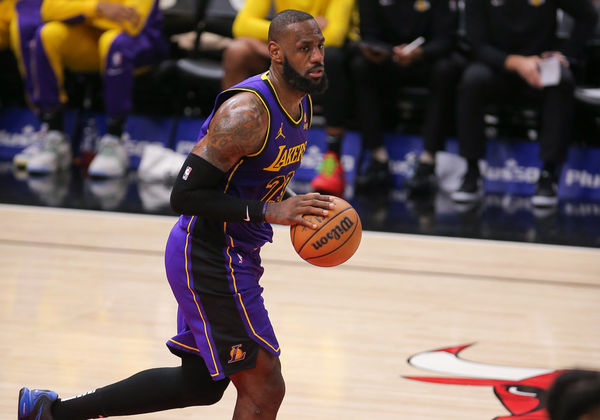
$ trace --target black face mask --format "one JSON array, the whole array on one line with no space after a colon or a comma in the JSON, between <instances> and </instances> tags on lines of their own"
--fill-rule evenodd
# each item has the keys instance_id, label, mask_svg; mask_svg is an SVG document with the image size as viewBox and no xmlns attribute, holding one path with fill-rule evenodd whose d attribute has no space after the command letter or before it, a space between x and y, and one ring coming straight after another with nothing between
<instances>
[{"instance_id":1,"label":"black face mask","mask_svg":"<svg viewBox=\"0 0 600 420\"><path fill-rule=\"evenodd\" d=\"M288 59L284 55L283 70L283 77L288 84L299 91L310 94L321 94L325 92L328 87L328 80L325 71L319 81L314 81L299 74L289 63Z\"/></svg>"}]
</instances>

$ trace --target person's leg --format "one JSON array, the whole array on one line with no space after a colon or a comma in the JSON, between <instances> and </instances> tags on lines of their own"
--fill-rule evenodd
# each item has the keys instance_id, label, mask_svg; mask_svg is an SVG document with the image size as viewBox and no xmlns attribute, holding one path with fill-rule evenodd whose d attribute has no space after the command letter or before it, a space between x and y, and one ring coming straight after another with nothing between
<instances>
[{"instance_id":1,"label":"person's leg","mask_svg":"<svg viewBox=\"0 0 600 420\"><path fill-rule=\"evenodd\" d=\"M126 116L132 111L132 96L135 66L134 61L140 42L144 42L145 38L133 37L118 30L110 30L103 33L99 39L97 48L100 59L99 71L102 75L105 107L107 118L107 127L108 133L116 137L121 137Z\"/></svg>"},{"instance_id":2,"label":"person's leg","mask_svg":"<svg viewBox=\"0 0 600 420\"><path fill-rule=\"evenodd\" d=\"M49 22L39 28L36 35L35 62L35 75L33 81L33 101L42 113L49 113L58 111L67 100L66 93L64 89L64 46L70 35L69 26L61 22Z\"/></svg>"},{"instance_id":3,"label":"person's leg","mask_svg":"<svg viewBox=\"0 0 600 420\"><path fill-rule=\"evenodd\" d=\"M436 62L433 68L430 81L430 95L423 129L424 153L433 158L436 152L443 149L445 141L456 115L456 87L466 66L466 60L458 54Z\"/></svg>"},{"instance_id":4,"label":"person's leg","mask_svg":"<svg viewBox=\"0 0 600 420\"><path fill-rule=\"evenodd\" d=\"M16 15L11 21L9 25L9 38L11 50L16 59L19 71L23 82L25 93L25 98L31 109L35 108L32 101L33 95L33 56L36 33L38 28L41 24L41 18L39 9L39 5L30 4L30 2L19 2L15 5ZM25 148L13 157L13 164L19 170L25 170L30 159L39 153L43 145L43 140L47 131L47 124L42 124L39 130L27 134L27 137L30 142Z\"/></svg>"},{"instance_id":5,"label":"person's leg","mask_svg":"<svg viewBox=\"0 0 600 420\"><path fill-rule=\"evenodd\" d=\"M86 72L97 71L99 60L96 47L99 34L97 30L81 25L67 25L61 22L49 22L39 28L36 35L35 54L35 60L36 74L34 78L34 90L38 93L33 96L34 102L42 112L51 112L59 108L68 100L64 87L64 68L66 67L75 72Z\"/></svg>"},{"instance_id":6,"label":"person's leg","mask_svg":"<svg viewBox=\"0 0 600 420\"><path fill-rule=\"evenodd\" d=\"M349 113L349 109L353 103L352 90L347 69L350 50L346 47L330 47L326 49L325 62L325 67L329 81L329 86L326 92L322 95L323 109L326 125L326 134L333 139L328 144L329 151L333 151L339 155L340 151L340 141L345 131L345 126Z\"/></svg>"},{"instance_id":7,"label":"person's leg","mask_svg":"<svg viewBox=\"0 0 600 420\"><path fill-rule=\"evenodd\" d=\"M256 368L242 371L230 376L231 380L235 386L238 392L233 418L234 420L257 419L275 419L280 406L283 400L285 392L285 385L283 377L281 373L281 365L278 357L260 348L256 362Z\"/></svg>"},{"instance_id":8,"label":"person's leg","mask_svg":"<svg viewBox=\"0 0 600 420\"><path fill-rule=\"evenodd\" d=\"M560 169L567 156L569 140L571 133L574 103L574 98L573 94L575 86L574 78L569 68L561 67L561 78L558 85L544 88L542 94L542 113L539 139L540 145L540 157L543 163L535 193L531 200L535 206L553 206L558 202L557 191L557 186Z\"/></svg>"},{"instance_id":9,"label":"person's leg","mask_svg":"<svg viewBox=\"0 0 600 420\"><path fill-rule=\"evenodd\" d=\"M542 117L540 131L540 157L542 161L558 166L562 164L566 158L571 132L573 115L575 82L571 70L565 67L561 67L561 78L558 85L544 88L542 96Z\"/></svg>"},{"instance_id":10,"label":"person's leg","mask_svg":"<svg viewBox=\"0 0 600 420\"><path fill-rule=\"evenodd\" d=\"M17 2L15 5L16 16L11 21L9 27L9 39L11 49L17 60L18 67L25 87L25 91L27 99L32 106L33 90L33 77L34 73L32 67L35 41L37 30L42 24L39 5L34 2Z\"/></svg>"},{"instance_id":11,"label":"person's leg","mask_svg":"<svg viewBox=\"0 0 600 420\"><path fill-rule=\"evenodd\" d=\"M269 63L269 56L266 43L253 38L236 38L228 45L223 54L222 61L224 72L222 83L222 88L226 89L244 80L250 76L259 73L268 69Z\"/></svg>"},{"instance_id":12,"label":"person's leg","mask_svg":"<svg viewBox=\"0 0 600 420\"><path fill-rule=\"evenodd\" d=\"M228 379L213 382L202 359L192 356L182 358L182 364L178 367L149 369L138 373L119 382L97 389L90 393L77 397L56 402L52 409L55 420L71 420L130 415L161 411L176 408L214 404L220 400L229 383Z\"/></svg>"},{"instance_id":13,"label":"person's leg","mask_svg":"<svg viewBox=\"0 0 600 420\"><path fill-rule=\"evenodd\" d=\"M368 61L362 54L357 54L353 59L351 65L352 74L355 82L357 117L359 127L363 141L363 147L371 151L383 146L383 123L382 119L383 111L383 96L381 92L384 76L384 65L378 65Z\"/></svg>"},{"instance_id":14,"label":"person's leg","mask_svg":"<svg viewBox=\"0 0 600 420\"><path fill-rule=\"evenodd\" d=\"M383 114L385 106L393 100L388 93L383 95L383 89L390 89L392 85L389 81L393 79L390 72L393 64L390 62L386 64L378 65L368 61L362 54L357 54L352 61L352 75L355 83L357 120L363 143L363 150L369 150L371 158L364 173L358 173L356 184L358 189L366 189L390 186L389 158L383 142L384 128Z\"/></svg>"},{"instance_id":15,"label":"person's leg","mask_svg":"<svg viewBox=\"0 0 600 420\"><path fill-rule=\"evenodd\" d=\"M45 137L40 152L28 160L27 169L30 173L49 173L69 168L71 161L72 152L71 145L63 131L62 124L63 117L62 109L67 100L67 96L64 87L64 68L66 67L74 71L93 71L97 68L98 58L94 47L97 40L97 31L84 25L67 25L60 22L49 22L37 30L33 53L35 70L32 77L33 101L39 110L42 123L47 124L49 132Z\"/></svg>"},{"instance_id":16,"label":"person's leg","mask_svg":"<svg viewBox=\"0 0 600 420\"><path fill-rule=\"evenodd\" d=\"M98 69L102 75L105 107L107 118L107 133L98 141L97 152L88 169L88 174L94 178L111 178L122 177L127 173L129 166L129 157L124 145L122 137L126 117L131 113L134 76L136 65L135 58L153 46L143 33L135 38L119 30L108 30L101 34L96 47L100 60Z\"/></svg>"},{"instance_id":17,"label":"person's leg","mask_svg":"<svg viewBox=\"0 0 600 420\"><path fill-rule=\"evenodd\" d=\"M467 171L458 190L452 193L453 200L460 202L467 202L479 199L482 192L478 160L484 157L485 149L485 127L484 122L485 106L489 103L493 91L497 90L495 86L500 79L496 72L483 63L476 62L469 65L464 72L458 87L457 108L457 136L459 141L460 153L467 161Z\"/></svg>"},{"instance_id":18,"label":"person's leg","mask_svg":"<svg viewBox=\"0 0 600 420\"><path fill-rule=\"evenodd\" d=\"M220 400L229 383L229 379L213 381L202 359L194 356L183 357L180 367L159 368L142 371L128 378L110 385L102 387L72 398L64 399L56 399L51 406L51 413L54 420L80 420L140 414L161 411L170 409L214 404ZM26 395L37 391L26 391L21 393L21 400ZM25 413L19 413L19 419L26 418Z\"/></svg>"},{"instance_id":19,"label":"person's leg","mask_svg":"<svg viewBox=\"0 0 600 420\"><path fill-rule=\"evenodd\" d=\"M453 122L456 114L456 87L466 64L465 58L458 54L438 60L432 67L429 85L429 97L423 129L423 135L424 149L418 159L413 176L407 180L407 187L411 194L426 194L434 190L436 185L435 176L435 155L437 151L444 149L444 144Z\"/></svg>"}]
</instances>

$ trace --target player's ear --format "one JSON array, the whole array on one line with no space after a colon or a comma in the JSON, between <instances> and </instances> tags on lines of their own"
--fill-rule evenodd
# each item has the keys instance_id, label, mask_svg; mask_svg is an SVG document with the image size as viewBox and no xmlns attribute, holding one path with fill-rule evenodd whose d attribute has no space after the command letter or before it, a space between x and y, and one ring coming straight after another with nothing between
<instances>
[{"instance_id":1,"label":"player's ear","mask_svg":"<svg viewBox=\"0 0 600 420\"><path fill-rule=\"evenodd\" d=\"M281 47L278 43L273 41L269 41L268 46L269 54L271 58L271 59L274 63L281 64L283 63L283 53Z\"/></svg>"}]
</instances>

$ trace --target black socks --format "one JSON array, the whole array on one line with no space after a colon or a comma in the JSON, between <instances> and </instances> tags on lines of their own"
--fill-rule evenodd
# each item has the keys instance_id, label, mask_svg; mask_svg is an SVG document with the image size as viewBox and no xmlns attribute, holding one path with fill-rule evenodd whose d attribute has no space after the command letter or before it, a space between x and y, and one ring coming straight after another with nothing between
<instances>
[{"instance_id":1,"label":"black socks","mask_svg":"<svg viewBox=\"0 0 600 420\"><path fill-rule=\"evenodd\" d=\"M107 119L107 133L116 137L121 138L125 121L125 118L121 118L109 117Z\"/></svg>"},{"instance_id":2,"label":"black socks","mask_svg":"<svg viewBox=\"0 0 600 420\"><path fill-rule=\"evenodd\" d=\"M211 405L220 400L229 383L229 379L218 381L213 381L202 359L195 357L185 357L180 367L162 368L151 369L140 372L122 381L106 386L76 397L63 400L57 400L52 407L52 413L55 420L84 420L105 417L131 415L199 405Z\"/></svg>"}]
</instances>

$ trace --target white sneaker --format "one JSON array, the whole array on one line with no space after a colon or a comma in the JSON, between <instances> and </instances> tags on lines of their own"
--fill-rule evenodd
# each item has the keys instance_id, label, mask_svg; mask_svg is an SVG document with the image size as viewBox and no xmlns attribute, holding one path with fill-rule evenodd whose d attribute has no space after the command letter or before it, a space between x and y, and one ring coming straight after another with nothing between
<instances>
[{"instance_id":1,"label":"white sneaker","mask_svg":"<svg viewBox=\"0 0 600 420\"><path fill-rule=\"evenodd\" d=\"M13 163L15 168L21 170L26 169L28 161L42 150L43 144L43 140L48 132L46 127L42 127L39 131L35 131L32 126L28 125L23 128L22 136L24 136L30 144L13 157Z\"/></svg>"},{"instance_id":2,"label":"white sneaker","mask_svg":"<svg viewBox=\"0 0 600 420\"><path fill-rule=\"evenodd\" d=\"M65 134L59 131L50 131L43 140L41 150L34 154L28 159L27 166L27 172L37 174L46 174L56 172L60 170L64 170L70 167L72 159L71 145Z\"/></svg>"},{"instance_id":3,"label":"white sneaker","mask_svg":"<svg viewBox=\"0 0 600 420\"><path fill-rule=\"evenodd\" d=\"M113 135L106 134L100 139L97 154L90 164L88 173L91 177L106 178L122 177L127 173L129 166L129 159L128 154L121 140Z\"/></svg>"}]
</instances>

